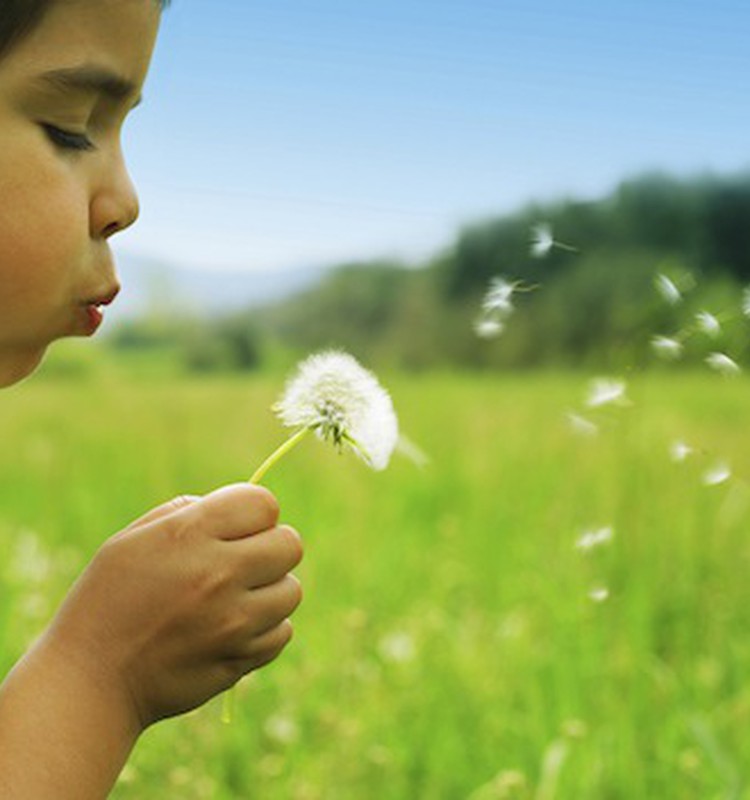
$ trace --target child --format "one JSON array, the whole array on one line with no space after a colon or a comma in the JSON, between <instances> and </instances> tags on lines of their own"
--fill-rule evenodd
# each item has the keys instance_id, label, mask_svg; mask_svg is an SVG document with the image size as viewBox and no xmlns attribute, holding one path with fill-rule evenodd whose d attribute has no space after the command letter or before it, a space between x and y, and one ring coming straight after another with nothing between
<instances>
[{"instance_id":1,"label":"child","mask_svg":"<svg viewBox=\"0 0 750 800\"><path fill-rule=\"evenodd\" d=\"M0 687L0 799L5 800L86 800L106 797L139 735L155 721L191 710L277 656L291 638L289 618L301 599L299 584L289 573L301 560L300 538L291 528L280 526L274 497L258 486L232 484L201 498L178 498L153 510L107 540L71 591L53 621ZM35 370L52 340L68 335L92 335L118 289L108 238L135 222L139 207L120 152L120 130L127 114L139 100L162 12L158 0L0 0L0 386L12 384Z\"/></svg>"}]
</instances>

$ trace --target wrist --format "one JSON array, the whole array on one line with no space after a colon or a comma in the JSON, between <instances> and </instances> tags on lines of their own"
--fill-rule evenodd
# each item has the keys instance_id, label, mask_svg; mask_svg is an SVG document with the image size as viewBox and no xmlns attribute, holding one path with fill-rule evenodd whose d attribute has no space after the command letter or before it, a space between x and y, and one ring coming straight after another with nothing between
<instances>
[{"instance_id":1,"label":"wrist","mask_svg":"<svg viewBox=\"0 0 750 800\"><path fill-rule=\"evenodd\" d=\"M70 687L67 691L75 690L91 704L92 712L105 714L118 731L121 737L135 741L145 728L126 675L126 667L111 653L106 653L95 643L69 636L52 625L26 657L36 662L35 668L43 678L62 688Z\"/></svg>"},{"instance_id":2,"label":"wrist","mask_svg":"<svg viewBox=\"0 0 750 800\"><path fill-rule=\"evenodd\" d=\"M96 659L67 646L48 631L17 664L5 681L0 692L0 789L5 789L8 797L66 800L97 800L107 796L142 730L131 702L108 674L108 667L97 664Z\"/></svg>"}]
</instances>

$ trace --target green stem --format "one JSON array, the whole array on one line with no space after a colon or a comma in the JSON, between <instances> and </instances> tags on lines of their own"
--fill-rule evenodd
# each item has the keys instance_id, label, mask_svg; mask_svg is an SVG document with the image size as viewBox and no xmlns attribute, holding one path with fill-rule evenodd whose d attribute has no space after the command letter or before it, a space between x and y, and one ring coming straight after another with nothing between
<instances>
[{"instance_id":1,"label":"green stem","mask_svg":"<svg viewBox=\"0 0 750 800\"><path fill-rule=\"evenodd\" d=\"M302 428L296 432L263 461L263 463L258 467L249 480L251 484L258 484L272 466L291 450L310 432L311 428ZM234 715L235 696L234 687L225 692L223 698L221 716L221 721L226 724L231 723Z\"/></svg>"},{"instance_id":2,"label":"green stem","mask_svg":"<svg viewBox=\"0 0 750 800\"><path fill-rule=\"evenodd\" d=\"M296 432L269 456L256 470L248 481L255 484L259 483L269 469L288 452L292 449L310 432L311 428L302 428Z\"/></svg>"}]
</instances>

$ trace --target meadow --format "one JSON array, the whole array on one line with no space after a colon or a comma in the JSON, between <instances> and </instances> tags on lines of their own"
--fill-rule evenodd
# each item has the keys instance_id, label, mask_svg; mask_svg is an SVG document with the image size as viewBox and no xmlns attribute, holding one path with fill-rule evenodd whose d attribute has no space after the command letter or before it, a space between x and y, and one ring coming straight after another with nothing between
<instances>
[{"instance_id":1,"label":"meadow","mask_svg":"<svg viewBox=\"0 0 750 800\"><path fill-rule=\"evenodd\" d=\"M633 376L627 391L632 405L598 411L598 436L575 434L565 413L582 407L587 374L547 373L385 375L405 432L431 459L423 468L398 455L382 474L311 439L275 467L265 480L306 542L306 559L299 569L306 599L295 618L295 641L279 661L239 685L234 723L220 723L221 701L147 731L113 793L114 800L231 800L454 800L608 800L750 798L750 583L748 576L750 501L750 432L747 426L750 382L703 372ZM114 368L81 377L41 376L0 395L0 668L7 669L47 621L68 586L102 541L145 510L179 493L200 493L245 478L286 435L268 409L283 384L280 375L134 378ZM731 463L732 478L706 487L701 477L716 457ZM587 550L577 545L583 532L609 526L612 540ZM683 464L671 461L668 447L678 437L698 448Z\"/></svg>"}]
</instances>

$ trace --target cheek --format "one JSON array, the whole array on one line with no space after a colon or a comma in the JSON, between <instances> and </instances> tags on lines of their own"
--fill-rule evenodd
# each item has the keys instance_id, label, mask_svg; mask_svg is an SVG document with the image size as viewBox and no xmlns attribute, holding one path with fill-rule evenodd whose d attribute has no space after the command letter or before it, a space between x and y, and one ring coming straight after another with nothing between
<instances>
[{"instance_id":1,"label":"cheek","mask_svg":"<svg viewBox=\"0 0 750 800\"><path fill-rule=\"evenodd\" d=\"M49 182L14 191L0 192L0 279L5 297L17 303L28 302L41 293L48 296L56 294L73 278L84 255L88 236L87 212L85 204L68 185Z\"/></svg>"}]
</instances>

